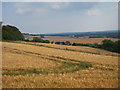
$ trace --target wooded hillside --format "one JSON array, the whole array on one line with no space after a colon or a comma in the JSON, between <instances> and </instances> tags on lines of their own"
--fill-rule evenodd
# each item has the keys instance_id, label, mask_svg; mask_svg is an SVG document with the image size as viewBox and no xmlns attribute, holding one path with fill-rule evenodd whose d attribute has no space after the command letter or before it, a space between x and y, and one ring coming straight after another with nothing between
<instances>
[{"instance_id":1,"label":"wooded hillside","mask_svg":"<svg viewBox=\"0 0 120 90\"><path fill-rule=\"evenodd\" d=\"M23 40L25 38L23 36L17 27L8 25L4 26L2 26L2 40Z\"/></svg>"}]
</instances>

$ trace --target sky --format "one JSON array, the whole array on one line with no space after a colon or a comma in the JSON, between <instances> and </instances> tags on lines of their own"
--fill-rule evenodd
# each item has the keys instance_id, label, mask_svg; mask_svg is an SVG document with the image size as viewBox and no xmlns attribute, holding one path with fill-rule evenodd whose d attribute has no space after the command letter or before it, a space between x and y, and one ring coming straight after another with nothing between
<instances>
[{"instance_id":1,"label":"sky","mask_svg":"<svg viewBox=\"0 0 120 90\"><path fill-rule=\"evenodd\" d=\"M0 1L0 21L2 21L2 3Z\"/></svg>"},{"instance_id":2,"label":"sky","mask_svg":"<svg viewBox=\"0 0 120 90\"><path fill-rule=\"evenodd\" d=\"M26 33L54 33L73 32L82 32L95 31L114 30L118 30L118 3L116 2L2 2L2 20L4 25L12 25L18 27L21 32ZM0 18L1 20L1 15Z\"/></svg>"}]
</instances>

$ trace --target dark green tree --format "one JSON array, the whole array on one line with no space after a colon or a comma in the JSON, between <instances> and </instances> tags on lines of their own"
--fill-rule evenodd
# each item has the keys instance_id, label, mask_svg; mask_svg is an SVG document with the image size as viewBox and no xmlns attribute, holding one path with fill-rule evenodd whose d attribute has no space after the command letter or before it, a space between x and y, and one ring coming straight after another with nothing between
<instances>
[{"instance_id":1,"label":"dark green tree","mask_svg":"<svg viewBox=\"0 0 120 90\"><path fill-rule=\"evenodd\" d=\"M119 48L120 44L120 40L116 41L115 40L114 47L114 51L120 53L120 46Z\"/></svg>"},{"instance_id":2,"label":"dark green tree","mask_svg":"<svg viewBox=\"0 0 120 90\"><path fill-rule=\"evenodd\" d=\"M40 35L42 39L43 37L44 39L44 35Z\"/></svg>"},{"instance_id":3,"label":"dark green tree","mask_svg":"<svg viewBox=\"0 0 120 90\"><path fill-rule=\"evenodd\" d=\"M108 50L113 51L114 49L114 42L112 40L108 40L106 39L102 41L102 48Z\"/></svg>"},{"instance_id":4,"label":"dark green tree","mask_svg":"<svg viewBox=\"0 0 120 90\"><path fill-rule=\"evenodd\" d=\"M70 45L71 44L70 41L66 41L65 43L66 45Z\"/></svg>"},{"instance_id":5,"label":"dark green tree","mask_svg":"<svg viewBox=\"0 0 120 90\"><path fill-rule=\"evenodd\" d=\"M32 41L32 42L36 42L45 43L50 43L50 41L48 40L44 40L40 38L36 37L34 37Z\"/></svg>"},{"instance_id":6,"label":"dark green tree","mask_svg":"<svg viewBox=\"0 0 120 90\"><path fill-rule=\"evenodd\" d=\"M6 25L7 26L3 26L2 29L2 40L13 40L11 41L18 40L24 40L24 37L21 33L18 28L14 26Z\"/></svg>"}]
</instances>

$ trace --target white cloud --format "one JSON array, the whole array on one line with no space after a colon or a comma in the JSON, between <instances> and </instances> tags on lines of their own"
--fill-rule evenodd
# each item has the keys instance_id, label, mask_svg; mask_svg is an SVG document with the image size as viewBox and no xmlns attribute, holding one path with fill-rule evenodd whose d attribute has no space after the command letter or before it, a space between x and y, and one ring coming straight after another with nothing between
<instances>
[{"instance_id":1,"label":"white cloud","mask_svg":"<svg viewBox=\"0 0 120 90\"><path fill-rule=\"evenodd\" d=\"M27 12L31 12L32 10L32 8L28 8L29 4L30 3L16 3L13 5L17 8L16 12L20 14L27 13Z\"/></svg>"},{"instance_id":2,"label":"white cloud","mask_svg":"<svg viewBox=\"0 0 120 90\"><path fill-rule=\"evenodd\" d=\"M58 3L56 3L51 6L53 9L60 9L61 7L62 6Z\"/></svg>"},{"instance_id":3,"label":"white cloud","mask_svg":"<svg viewBox=\"0 0 120 90\"><path fill-rule=\"evenodd\" d=\"M35 7L33 6L28 3L17 3L13 5L18 9L16 9L16 13L20 14L29 13L27 12L40 13L44 13L48 11L49 10L43 9L45 8ZM29 7L30 7L30 8L29 9Z\"/></svg>"},{"instance_id":4,"label":"white cloud","mask_svg":"<svg viewBox=\"0 0 120 90\"><path fill-rule=\"evenodd\" d=\"M24 10L20 8L18 8L16 12L21 14L24 13Z\"/></svg>"},{"instance_id":5,"label":"white cloud","mask_svg":"<svg viewBox=\"0 0 120 90\"><path fill-rule=\"evenodd\" d=\"M29 4L27 3L25 3L21 2L23 3L18 2L20 3L15 3L14 6L17 7L25 7Z\"/></svg>"},{"instance_id":6,"label":"white cloud","mask_svg":"<svg viewBox=\"0 0 120 90\"><path fill-rule=\"evenodd\" d=\"M27 12L31 12L33 10L30 8L23 8L25 9L21 8L18 8L16 12L20 14L27 13Z\"/></svg>"},{"instance_id":7,"label":"white cloud","mask_svg":"<svg viewBox=\"0 0 120 90\"><path fill-rule=\"evenodd\" d=\"M66 7L71 3L69 2L59 2L55 3L56 2L52 3L51 8L56 9L60 9Z\"/></svg>"},{"instance_id":8,"label":"white cloud","mask_svg":"<svg viewBox=\"0 0 120 90\"><path fill-rule=\"evenodd\" d=\"M101 14L100 10L96 9L91 9L87 11L87 15L100 15Z\"/></svg>"},{"instance_id":9,"label":"white cloud","mask_svg":"<svg viewBox=\"0 0 120 90\"><path fill-rule=\"evenodd\" d=\"M38 8L27 8L21 9L23 8L18 8L16 12L16 13L21 14L32 12L33 13L40 13L38 14L43 15L47 13L48 11L44 9Z\"/></svg>"},{"instance_id":10,"label":"white cloud","mask_svg":"<svg viewBox=\"0 0 120 90\"><path fill-rule=\"evenodd\" d=\"M21 14L30 12L43 14L50 11L49 7L50 8L55 9L62 9L66 7L71 3L69 2L52 2L54 3L50 3L46 6L41 6L43 7L39 6L41 7L37 6L32 6L32 4L28 3L16 3L13 5L17 8L16 13L17 13ZM29 9L29 7L30 7L30 8Z\"/></svg>"}]
</instances>

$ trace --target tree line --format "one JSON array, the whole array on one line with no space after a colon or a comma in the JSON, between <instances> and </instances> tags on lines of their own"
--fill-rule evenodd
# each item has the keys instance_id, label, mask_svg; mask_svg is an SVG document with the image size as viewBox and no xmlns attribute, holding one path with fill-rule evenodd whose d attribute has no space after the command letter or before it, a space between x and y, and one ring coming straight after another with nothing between
<instances>
[{"instance_id":1,"label":"tree line","mask_svg":"<svg viewBox=\"0 0 120 90\"><path fill-rule=\"evenodd\" d=\"M48 40L44 40L40 38L36 37L33 37L33 40L29 40L29 39L24 40L24 41L29 42L33 42L46 43L50 43L50 41Z\"/></svg>"},{"instance_id":2,"label":"tree line","mask_svg":"<svg viewBox=\"0 0 120 90\"><path fill-rule=\"evenodd\" d=\"M119 49L120 44L120 40L116 41L108 40L110 39L106 39L102 41L102 44L95 43L93 44L87 44L77 43L73 43L72 46L87 46L95 48L104 49L109 51L114 52L120 53L120 47Z\"/></svg>"}]
</instances>

